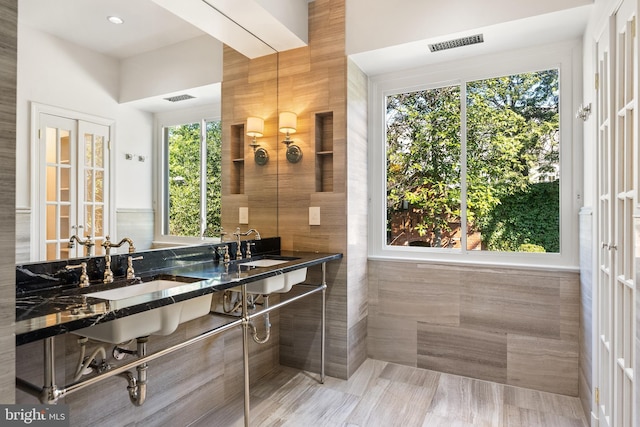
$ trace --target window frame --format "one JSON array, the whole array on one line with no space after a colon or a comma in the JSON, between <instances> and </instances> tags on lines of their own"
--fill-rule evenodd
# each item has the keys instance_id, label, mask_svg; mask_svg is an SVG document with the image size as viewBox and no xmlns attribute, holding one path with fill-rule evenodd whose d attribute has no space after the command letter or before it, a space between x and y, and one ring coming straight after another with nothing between
<instances>
[{"instance_id":1,"label":"window frame","mask_svg":"<svg viewBox=\"0 0 640 427\"><path fill-rule=\"evenodd\" d=\"M582 204L582 146L576 143L582 134L582 125L574 117L573 112L581 102L582 85L582 69L581 65L582 46L580 40L566 42L509 52L505 52L409 70L378 75L370 78L369 91L369 124L370 146L368 157L369 167L368 177L370 201L368 239L368 258L379 260L398 260L536 267L578 270L578 214ZM466 98L466 82L509 75L552 69L559 69L560 118L560 253L531 253L484 251L470 251L465 248L429 248L417 246L388 246L386 240L386 97L394 94L435 88L451 85L461 85L462 96ZM466 139L466 120L461 125L462 139ZM466 116L464 101L462 115ZM462 156L466 156L466 149L462 149ZM463 180L462 191L466 191Z\"/></svg>"},{"instance_id":2,"label":"window frame","mask_svg":"<svg viewBox=\"0 0 640 427\"><path fill-rule=\"evenodd\" d=\"M203 168L206 172L206 157L203 150L206 146L206 140L202 137L206 135L206 122L218 122L222 120L220 112L207 108L200 107L156 114L155 120L156 140L156 176L154 194L156 195L154 203L155 210L154 247L178 245L200 244L206 242L220 243L220 237L210 236L177 236L164 233L168 212L168 188L166 184L168 173L168 155L167 142L165 138L167 127L190 123L199 123L201 140L200 151L200 163L201 179ZM206 195L206 189L200 188L200 201L202 206L203 199Z\"/></svg>"}]
</instances>

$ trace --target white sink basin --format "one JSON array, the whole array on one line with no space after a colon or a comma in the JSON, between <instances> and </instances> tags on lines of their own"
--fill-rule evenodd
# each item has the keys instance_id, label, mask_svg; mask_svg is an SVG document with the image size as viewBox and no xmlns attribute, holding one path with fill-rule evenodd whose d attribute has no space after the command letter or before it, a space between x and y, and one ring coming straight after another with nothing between
<instances>
[{"instance_id":1,"label":"white sink basin","mask_svg":"<svg viewBox=\"0 0 640 427\"><path fill-rule=\"evenodd\" d=\"M246 284L246 291L249 293L258 294L285 293L290 291L293 285L304 282L307 272L307 267L285 273L252 282ZM264 267L270 267L289 262L288 260L260 259L261 260L243 262L241 265L259 268Z\"/></svg>"},{"instance_id":2,"label":"white sink basin","mask_svg":"<svg viewBox=\"0 0 640 427\"><path fill-rule=\"evenodd\" d=\"M151 335L168 335L174 332L180 324L208 314L210 309L212 294L205 295L153 309L74 331L75 334L102 341L117 344L139 337ZM91 293L86 294L87 296L109 300L111 308L115 309L127 306L121 301L129 298L149 295L149 300L175 295L189 291L189 283L178 282L170 280L159 279L157 280L110 290ZM193 284L193 289L199 289L199 284Z\"/></svg>"}]
</instances>

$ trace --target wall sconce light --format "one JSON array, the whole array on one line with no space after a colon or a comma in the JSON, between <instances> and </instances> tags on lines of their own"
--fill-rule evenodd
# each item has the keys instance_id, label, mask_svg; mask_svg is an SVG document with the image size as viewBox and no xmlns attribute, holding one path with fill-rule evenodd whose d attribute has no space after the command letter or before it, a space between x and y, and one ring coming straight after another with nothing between
<instances>
[{"instance_id":1,"label":"wall sconce light","mask_svg":"<svg viewBox=\"0 0 640 427\"><path fill-rule=\"evenodd\" d=\"M297 163L302 157L302 151L297 145L293 144L293 140L289 136L297 131L297 115L292 112L281 112L279 116L279 132L286 134L285 140L281 142L287 145L286 158L291 163Z\"/></svg>"},{"instance_id":2,"label":"wall sconce light","mask_svg":"<svg viewBox=\"0 0 640 427\"><path fill-rule=\"evenodd\" d=\"M252 137L252 141L249 145L253 148L254 154L254 159L258 165L262 165L266 164L268 160L268 153L265 148L260 147L256 140L257 137L262 137L264 130L264 120L259 117L248 117L246 125L246 135Z\"/></svg>"}]
</instances>

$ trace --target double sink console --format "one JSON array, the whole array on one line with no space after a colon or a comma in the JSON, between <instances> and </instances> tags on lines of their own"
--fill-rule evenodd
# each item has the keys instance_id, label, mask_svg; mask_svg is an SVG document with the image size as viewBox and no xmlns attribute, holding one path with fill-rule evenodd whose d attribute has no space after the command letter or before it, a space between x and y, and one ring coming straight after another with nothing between
<instances>
[{"instance_id":1,"label":"double sink console","mask_svg":"<svg viewBox=\"0 0 640 427\"><path fill-rule=\"evenodd\" d=\"M341 254L328 254L280 251L280 238L271 238L241 241L238 236L237 242L180 247L72 260L75 264L64 261L16 265L16 344L20 345L43 339L45 356L44 387L39 387L17 377L18 388L38 397L42 403L56 403L60 397L115 375L127 376L131 401L138 406L145 402L141 395L146 396L146 362L235 327L243 328L243 354L245 373L245 426L249 421L248 338L255 317L268 317L269 312L317 292L322 292L321 382L324 380L324 339L326 262L342 258ZM55 385L53 336L70 333L106 343L117 344L136 339L138 344L135 361L96 373L89 378L60 388ZM224 325L201 334L190 340L152 354L145 354L148 336L172 334L181 323L210 314L214 293L235 291L238 301L238 316ZM308 268L317 265L322 266L322 283L315 285L303 285L307 290L272 306L265 303L262 310L250 314L246 301L261 296L267 303L269 293L286 293L306 280ZM105 267L113 273L113 281L104 280ZM130 371L132 367L138 369L138 379Z\"/></svg>"}]
</instances>

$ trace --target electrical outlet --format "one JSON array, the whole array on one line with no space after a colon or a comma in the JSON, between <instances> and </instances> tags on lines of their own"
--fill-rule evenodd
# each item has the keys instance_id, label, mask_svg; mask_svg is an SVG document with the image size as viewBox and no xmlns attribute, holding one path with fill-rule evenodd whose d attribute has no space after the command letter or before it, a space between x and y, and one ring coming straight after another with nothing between
<instances>
[{"instance_id":1,"label":"electrical outlet","mask_svg":"<svg viewBox=\"0 0 640 427\"><path fill-rule=\"evenodd\" d=\"M249 223L248 216L248 207L239 207L239 224L247 224Z\"/></svg>"},{"instance_id":2,"label":"electrical outlet","mask_svg":"<svg viewBox=\"0 0 640 427\"><path fill-rule=\"evenodd\" d=\"M309 225L321 225L320 214L320 207L309 207Z\"/></svg>"}]
</instances>

